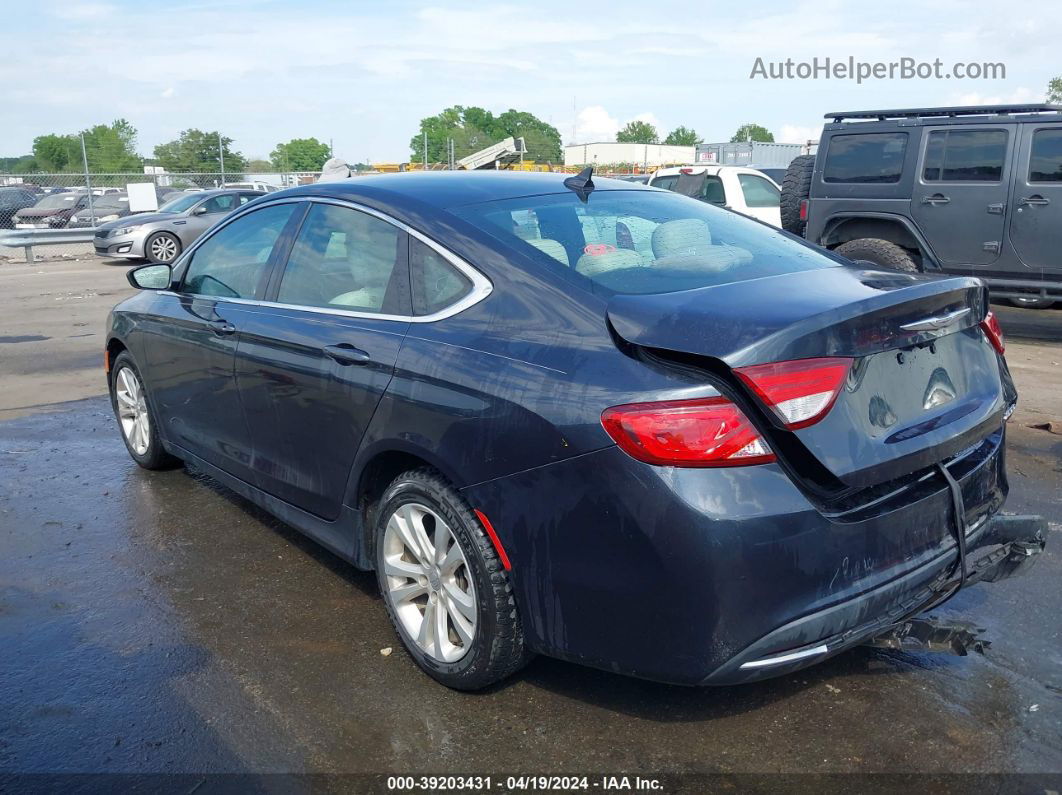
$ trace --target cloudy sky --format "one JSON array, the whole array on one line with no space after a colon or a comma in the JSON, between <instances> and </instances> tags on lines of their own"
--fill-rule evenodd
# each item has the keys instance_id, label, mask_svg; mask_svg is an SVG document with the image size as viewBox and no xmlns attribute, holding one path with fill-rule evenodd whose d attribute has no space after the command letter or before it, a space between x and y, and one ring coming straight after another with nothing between
<instances>
[{"instance_id":1,"label":"cloudy sky","mask_svg":"<svg viewBox=\"0 0 1062 795\"><path fill-rule=\"evenodd\" d=\"M617 129L631 119L648 119L664 134L676 125L691 126L708 141L726 140L743 121L762 123L781 141L798 142L817 135L823 113L830 110L1042 100L1048 79L1062 73L1057 36L1062 28L1062 3L955 0L876 3L830 1L761 3L655 0L476 2L348 2L244 0L140 2L76 0L31 5L22 0L3 0L5 55L0 61L0 157L27 154L37 134L73 131L124 116L139 129L142 154L188 127L222 130L247 157L264 157L278 141L310 136L334 141L335 152L353 162L408 160L408 143L421 118L454 104L527 110L558 127L566 143L612 140ZM889 62L906 56L925 61L1004 62L1007 78L989 80L769 81L749 78L755 59L807 61L814 57Z\"/></svg>"}]
</instances>

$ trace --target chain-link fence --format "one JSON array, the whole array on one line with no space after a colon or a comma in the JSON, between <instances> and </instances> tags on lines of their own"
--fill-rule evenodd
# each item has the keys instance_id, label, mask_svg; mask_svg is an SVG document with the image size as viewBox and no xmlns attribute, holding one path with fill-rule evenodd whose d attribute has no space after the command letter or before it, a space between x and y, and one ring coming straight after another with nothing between
<instances>
[{"instance_id":1,"label":"chain-link fence","mask_svg":"<svg viewBox=\"0 0 1062 795\"><path fill-rule=\"evenodd\" d=\"M95 256L93 237L96 227L124 218L155 211L178 199L193 197L181 203L185 210L194 210L196 193L223 188L269 192L316 181L320 172L300 172L257 174L224 172L164 173L66 173L0 174L0 261L25 261L29 255L36 260L60 258L86 258Z\"/></svg>"}]
</instances>

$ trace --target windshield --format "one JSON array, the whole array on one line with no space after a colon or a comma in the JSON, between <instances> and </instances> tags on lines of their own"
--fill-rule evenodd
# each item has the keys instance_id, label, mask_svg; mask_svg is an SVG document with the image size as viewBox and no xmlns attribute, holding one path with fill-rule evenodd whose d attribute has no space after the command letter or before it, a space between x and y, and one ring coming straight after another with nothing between
<instances>
[{"instance_id":1,"label":"windshield","mask_svg":"<svg viewBox=\"0 0 1062 795\"><path fill-rule=\"evenodd\" d=\"M205 197L199 192L195 193L185 194L172 199L161 206L158 211L162 213L180 213L186 211Z\"/></svg>"},{"instance_id":2,"label":"windshield","mask_svg":"<svg viewBox=\"0 0 1062 795\"><path fill-rule=\"evenodd\" d=\"M77 202L83 198L86 194L64 193L47 195L36 203L35 208L46 209L69 208L77 205Z\"/></svg>"},{"instance_id":3,"label":"windshield","mask_svg":"<svg viewBox=\"0 0 1062 795\"><path fill-rule=\"evenodd\" d=\"M95 211L105 210L122 209L128 207L128 196L121 194L108 194L103 196L93 197L92 205Z\"/></svg>"},{"instance_id":4,"label":"windshield","mask_svg":"<svg viewBox=\"0 0 1062 795\"><path fill-rule=\"evenodd\" d=\"M607 293L660 293L710 286L811 269L840 266L836 260L765 225L720 208L666 191L595 191L584 205L574 193L529 197L468 205L450 211L480 227L504 243L552 267L573 271L589 280L589 289Z\"/></svg>"}]
</instances>

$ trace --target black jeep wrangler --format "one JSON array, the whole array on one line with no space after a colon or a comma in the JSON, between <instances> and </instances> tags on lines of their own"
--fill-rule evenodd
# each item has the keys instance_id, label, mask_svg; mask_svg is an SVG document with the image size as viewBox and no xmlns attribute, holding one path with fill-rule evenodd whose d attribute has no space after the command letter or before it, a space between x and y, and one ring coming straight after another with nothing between
<instances>
[{"instance_id":1,"label":"black jeep wrangler","mask_svg":"<svg viewBox=\"0 0 1062 795\"><path fill-rule=\"evenodd\" d=\"M789 167L782 188L781 211L783 228L850 258L902 270L974 275L983 278L995 296L1007 298L1019 306L1043 308L1062 300L1062 107L1047 105L1000 105L828 113L817 155L797 157Z\"/></svg>"}]
</instances>

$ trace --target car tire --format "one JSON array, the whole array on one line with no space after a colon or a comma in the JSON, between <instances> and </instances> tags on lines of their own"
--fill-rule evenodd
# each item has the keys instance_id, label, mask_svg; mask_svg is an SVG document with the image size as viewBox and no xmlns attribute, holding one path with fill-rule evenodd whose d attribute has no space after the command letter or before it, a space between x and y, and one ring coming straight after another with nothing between
<instances>
[{"instance_id":1,"label":"car tire","mask_svg":"<svg viewBox=\"0 0 1062 795\"><path fill-rule=\"evenodd\" d=\"M181 240L170 232L156 232L145 241L144 250L145 256L148 261L155 264L171 264L181 252L182 248Z\"/></svg>"},{"instance_id":2,"label":"car tire","mask_svg":"<svg viewBox=\"0 0 1062 795\"><path fill-rule=\"evenodd\" d=\"M380 499L374 536L374 556L378 582L389 617L406 650L424 672L446 686L459 690L477 690L499 682L519 670L529 660L509 575L477 515L458 492L435 471L427 468L408 471L395 479ZM434 632L440 618L444 633ZM426 548L415 549L424 538ZM455 545L462 559L456 562Z\"/></svg>"},{"instance_id":3,"label":"car tire","mask_svg":"<svg viewBox=\"0 0 1062 795\"><path fill-rule=\"evenodd\" d=\"M154 412L141 375L129 352L123 352L112 362L109 377L109 386L112 408L119 425L123 440L130 455L140 467L150 470L165 470L181 466L182 462L165 451L158 433Z\"/></svg>"},{"instance_id":4,"label":"car tire","mask_svg":"<svg viewBox=\"0 0 1062 795\"><path fill-rule=\"evenodd\" d=\"M869 262L882 267L900 271L915 273L919 272L920 268L915 256L905 249L891 242L884 240L867 238L849 241L837 247L835 252L853 260L860 260Z\"/></svg>"},{"instance_id":5,"label":"car tire","mask_svg":"<svg viewBox=\"0 0 1062 795\"><path fill-rule=\"evenodd\" d=\"M1055 299L1030 296L1031 297L1010 297L1008 300L1012 305L1020 308L1033 309L1046 309L1051 307L1055 304Z\"/></svg>"},{"instance_id":6,"label":"car tire","mask_svg":"<svg viewBox=\"0 0 1062 795\"><path fill-rule=\"evenodd\" d=\"M800 218L801 203L809 197L815 161L815 155L801 155L792 160L782 181L780 201L780 213L782 228L791 233L803 237L807 222Z\"/></svg>"}]
</instances>

